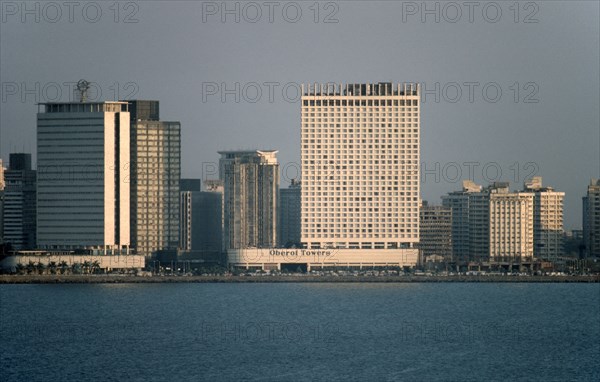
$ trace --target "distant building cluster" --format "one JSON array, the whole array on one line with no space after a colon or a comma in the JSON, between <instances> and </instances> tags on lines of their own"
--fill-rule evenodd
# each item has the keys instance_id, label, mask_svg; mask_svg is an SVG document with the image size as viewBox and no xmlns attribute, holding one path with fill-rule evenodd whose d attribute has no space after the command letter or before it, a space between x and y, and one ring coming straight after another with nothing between
<instances>
[{"instance_id":1,"label":"distant building cluster","mask_svg":"<svg viewBox=\"0 0 600 382\"><path fill-rule=\"evenodd\" d=\"M442 195L442 206L420 201L420 88L418 84L377 83L373 84L311 84L301 87L301 178L292 180L288 188L280 188L280 170L276 150L219 151L219 179L181 179L181 123L160 120L159 101L142 100L109 102L57 102L41 104L37 116L37 170L32 167L31 154L11 152L7 169L0 163L0 242L3 249L44 251L64 254L85 250L86 256L135 254L149 261L180 261L227 264L231 267L263 269L323 269L333 267L413 267L421 261L454 263L471 262L504 264L555 261L565 255L565 238L570 242L580 240L583 244L568 247L586 256L600 256L600 181L593 178L583 199L583 231L564 233L563 216L564 193L542 185L541 176L528 180L520 191L511 191L508 183L497 182L484 187L467 180L461 190Z\"/></svg>"},{"instance_id":2,"label":"distant building cluster","mask_svg":"<svg viewBox=\"0 0 600 382\"><path fill-rule=\"evenodd\" d=\"M563 255L562 239L564 234L563 217L563 207L564 193L555 191L549 187L542 187L542 177L535 177L526 183L522 191L510 191L508 182L496 182L484 188L469 181L464 181L462 190L449 193L442 197L442 204L452 210L452 246L454 256L465 261L520 262L531 262L535 258L552 261Z\"/></svg>"}]
</instances>

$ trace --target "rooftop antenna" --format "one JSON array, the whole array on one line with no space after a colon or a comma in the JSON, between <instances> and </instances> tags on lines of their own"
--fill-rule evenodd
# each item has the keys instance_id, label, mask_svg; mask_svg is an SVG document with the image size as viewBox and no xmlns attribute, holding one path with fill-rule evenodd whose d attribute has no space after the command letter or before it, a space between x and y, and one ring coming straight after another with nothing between
<instances>
[{"instance_id":1,"label":"rooftop antenna","mask_svg":"<svg viewBox=\"0 0 600 382\"><path fill-rule=\"evenodd\" d=\"M82 79L78 81L76 86L79 93L80 98L80 102L82 103L86 102L87 97L87 93L90 87L90 83L87 81L83 79Z\"/></svg>"}]
</instances>

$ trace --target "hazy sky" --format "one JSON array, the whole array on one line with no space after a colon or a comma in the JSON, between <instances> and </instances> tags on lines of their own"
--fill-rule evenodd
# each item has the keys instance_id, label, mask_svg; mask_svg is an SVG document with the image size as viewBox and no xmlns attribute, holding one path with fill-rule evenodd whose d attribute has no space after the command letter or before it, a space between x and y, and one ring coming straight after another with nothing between
<instances>
[{"instance_id":1,"label":"hazy sky","mask_svg":"<svg viewBox=\"0 0 600 382\"><path fill-rule=\"evenodd\" d=\"M599 59L600 11L598 1L504 2L402 2L384 1L284 2L228 2L225 10L221 2L163 1L141 2L1 2L0 7L0 80L2 88L0 107L0 155L6 162L11 151L35 151L36 102L69 101L71 84L82 78L94 82L103 99L160 99L161 119L182 121L182 176L212 178L212 164L218 161L217 149L278 148L280 162L287 171L282 177L282 185L295 176L300 153L300 107L296 94L300 82L420 82L427 93L422 106L421 160L428 172L422 178L422 198L439 205L441 194L461 188L460 180L471 174L479 185L495 180L511 181L511 188L520 188L527 175L542 175L545 184L565 192L565 228L581 227L581 199L591 178L600 176Z\"/></svg>"}]
</instances>

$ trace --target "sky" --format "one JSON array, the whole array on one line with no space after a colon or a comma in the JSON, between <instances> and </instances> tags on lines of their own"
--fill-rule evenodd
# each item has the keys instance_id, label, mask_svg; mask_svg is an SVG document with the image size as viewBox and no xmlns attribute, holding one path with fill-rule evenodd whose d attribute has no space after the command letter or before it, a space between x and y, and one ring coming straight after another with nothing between
<instances>
[{"instance_id":1,"label":"sky","mask_svg":"<svg viewBox=\"0 0 600 382\"><path fill-rule=\"evenodd\" d=\"M10 152L32 152L35 163L37 102L72 101L74 83L83 78L93 83L89 100L159 99L161 119L182 122L182 177L214 179L219 150L246 149L277 149L282 171L282 187L299 175L300 147L300 83L336 83L419 82L423 93L421 113L421 196L432 204L441 204L440 195L460 189L462 178L484 185L494 181L507 181L517 190L530 175L542 176L544 184L565 192L565 229L581 229L581 199L591 178L600 178L600 9L598 1L478 1L472 2L342 1L207 2L179 1L38 2L4 1L0 3L0 155L6 166Z\"/></svg>"}]
</instances>

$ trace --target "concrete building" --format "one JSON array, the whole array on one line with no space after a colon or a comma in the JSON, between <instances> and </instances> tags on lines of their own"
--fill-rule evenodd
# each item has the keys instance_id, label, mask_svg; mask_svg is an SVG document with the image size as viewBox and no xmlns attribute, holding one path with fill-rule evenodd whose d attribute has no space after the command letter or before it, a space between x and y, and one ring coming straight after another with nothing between
<instances>
[{"instance_id":1,"label":"concrete building","mask_svg":"<svg viewBox=\"0 0 600 382\"><path fill-rule=\"evenodd\" d=\"M420 211L420 240L418 247L421 251L421 255L424 260L429 257L438 256L446 261L452 261L452 208L443 206L436 206L428 205L427 201L423 201Z\"/></svg>"},{"instance_id":2,"label":"concrete building","mask_svg":"<svg viewBox=\"0 0 600 382\"><path fill-rule=\"evenodd\" d=\"M277 150L251 150L249 151L220 151L221 158L219 164L220 178L223 182L224 195L223 204L223 250L250 248L274 248L277 244L277 213L279 182L279 165L276 158Z\"/></svg>"},{"instance_id":3,"label":"concrete building","mask_svg":"<svg viewBox=\"0 0 600 382\"><path fill-rule=\"evenodd\" d=\"M108 253L126 251L130 244L130 118L127 102L57 102L39 104L37 119L37 154L38 162L37 207L37 239L39 247L49 249L88 248L104 248Z\"/></svg>"},{"instance_id":4,"label":"concrete building","mask_svg":"<svg viewBox=\"0 0 600 382\"><path fill-rule=\"evenodd\" d=\"M489 256L489 199L488 194L489 190L485 189L469 180L465 180L461 191L452 192L446 195L442 196L442 205L452 209L452 238L453 254L455 258L461 261L480 261L487 260Z\"/></svg>"},{"instance_id":5,"label":"concrete building","mask_svg":"<svg viewBox=\"0 0 600 382\"><path fill-rule=\"evenodd\" d=\"M524 192L529 192L534 194L534 257L550 261L557 261L559 257L563 255L563 241L564 227L563 218L564 192L557 192L551 187L543 187L542 182L542 177L535 177L524 183Z\"/></svg>"},{"instance_id":6,"label":"concrete building","mask_svg":"<svg viewBox=\"0 0 600 382\"><path fill-rule=\"evenodd\" d=\"M184 259L199 259L208 262L221 262L222 232L222 202L223 194L221 190L214 187L215 183L213 181L208 191L200 191L200 181L192 182L188 179L182 179L181 202L181 216L180 251L179 258Z\"/></svg>"},{"instance_id":7,"label":"concrete building","mask_svg":"<svg viewBox=\"0 0 600 382\"><path fill-rule=\"evenodd\" d=\"M138 254L149 257L153 256L157 251L175 253L179 245L179 194L181 163L181 127L179 122L160 121L159 101L136 100L128 102L131 119L131 213L131 244Z\"/></svg>"},{"instance_id":8,"label":"concrete building","mask_svg":"<svg viewBox=\"0 0 600 382\"><path fill-rule=\"evenodd\" d=\"M278 235L279 247L300 246L301 224L301 183L293 178L289 187L280 189L279 221L278 224L279 231Z\"/></svg>"},{"instance_id":9,"label":"concrete building","mask_svg":"<svg viewBox=\"0 0 600 382\"><path fill-rule=\"evenodd\" d=\"M587 195L583 199L583 230L584 252L584 257L596 256L600 256L600 179L592 179L587 189Z\"/></svg>"},{"instance_id":10,"label":"concrete building","mask_svg":"<svg viewBox=\"0 0 600 382\"><path fill-rule=\"evenodd\" d=\"M9 161L9 168L4 173L5 180L3 216L3 241L10 244L13 250L33 249L36 245L36 171L32 170L31 161L31 154L19 153L11 153Z\"/></svg>"},{"instance_id":11,"label":"concrete building","mask_svg":"<svg viewBox=\"0 0 600 382\"><path fill-rule=\"evenodd\" d=\"M193 203L193 194L201 192L201 183L200 179L181 179L180 184L180 226L179 233L180 231L179 249L183 251L192 251L192 242L194 234L192 221Z\"/></svg>"},{"instance_id":12,"label":"concrete building","mask_svg":"<svg viewBox=\"0 0 600 382\"><path fill-rule=\"evenodd\" d=\"M338 264L361 267L364 263L373 266L414 266L418 260L419 222L420 95L418 84L367 83L363 84L310 84L302 87L301 110L301 159L302 163L301 214L301 241L304 248L310 250L334 250ZM327 263L334 265L331 257Z\"/></svg>"},{"instance_id":13,"label":"concrete building","mask_svg":"<svg viewBox=\"0 0 600 382\"><path fill-rule=\"evenodd\" d=\"M534 195L529 192L509 192L508 184L504 187L492 187L489 191L489 259L493 262L527 262L533 260L534 248Z\"/></svg>"},{"instance_id":14,"label":"concrete building","mask_svg":"<svg viewBox=\"0 0 600 382\"><path fill-rule=\"evenodd\" d=\"M0 245L3 245L3 215L4 195L4 169L2 160L0 157Z\"/></svg>"},{"instance_id":15,"label":"concrete building","mask_svg":"<svg viewBox=\"0 0 600 382\"><path fill-rule=\"evenodd\" d=\"M5 169L3 166L3 162L1 158L0 159L0 192L2 189L3 191L5 186L4 179L4 173Z\"/></svg>"},{"instance_id":16,"label":"concrete building","mask_svg":"<svg viewBox=\"0 0 600 382\"><path fill-rule=\"evenodd\" d=\"M446 195L442 196L443 205L452 209L452 238L454 255L459 261L494 262L518 262L531 261L533 257L534 207L534 192L510 192L508 182L496 182L484 188L470 181L463 181L463 189Z\"/></svg>"}]
</instances>

